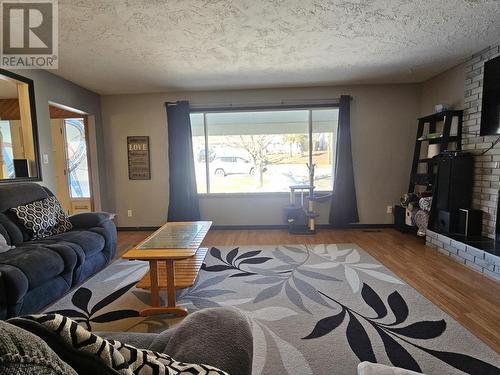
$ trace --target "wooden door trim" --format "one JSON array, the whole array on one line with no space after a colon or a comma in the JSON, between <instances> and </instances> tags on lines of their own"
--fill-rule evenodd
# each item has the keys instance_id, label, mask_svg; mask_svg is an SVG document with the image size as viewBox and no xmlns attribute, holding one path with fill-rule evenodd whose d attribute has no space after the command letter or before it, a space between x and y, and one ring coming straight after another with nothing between
<instances>
[{"instance_id":1,"label":"wooden door trim","mask_svg":"<svg viewBox=\"0 0 500 375\"><path fill-rule=\"evenodd\" d=\"M88 169L89 186L90 198L90 205L91 211L94 211L94 200L93 183L92 168L90 155L89 132L89 128L88 130L89 125L88 120L88 115L83 115L84 123L85 140L86 146L86 154Z\"/></svg>"},{"instance_id":2,"label":"wooden door trim","mask_svg":"<svg viewBox=\"0 0 500 375\"><path fill-rule=\"evenodd\" d=\"M73 119L83 118L86 149L86 154L88 169L89 185L90 199L90 207L93 212L95 208L95 201L93 182L92 166L91 161L90 153L89 132L89 126L88 115L84 114L78 113L49 104L50 119L68 119L75 118ZM70 200L75 199L71 197L71 191L69 191ZM68 189L70 189L69 180L68 182Z\"/></svg>"}]
</instances>

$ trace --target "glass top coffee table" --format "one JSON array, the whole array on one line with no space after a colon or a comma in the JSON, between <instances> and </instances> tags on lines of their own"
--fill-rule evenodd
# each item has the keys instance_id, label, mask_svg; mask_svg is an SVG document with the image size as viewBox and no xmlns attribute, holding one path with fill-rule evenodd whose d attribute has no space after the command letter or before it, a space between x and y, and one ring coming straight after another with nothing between
<instances>
[{"instance_id":1,"label":"glass top coffee table","mask_svg":"<svg viewBox=\"0 0 500 375\"><path fill-rule=\"evenodd\" d=\"M151 307L141 311L141 316L146 316L158 314L173 314L177 316L187 316L187 309L176 305L175 289L190 288L194 283L207 253L208 248L199 248L211 226L212 221L196 221L194 222L171 222L164 225L136 246L123 255L123 259L148 261L150 265L150 270L137 284L137 288L150 289L151 293ZM167 289L167 306L160 306L159 289Z\"/></svg>"}]
</instances>

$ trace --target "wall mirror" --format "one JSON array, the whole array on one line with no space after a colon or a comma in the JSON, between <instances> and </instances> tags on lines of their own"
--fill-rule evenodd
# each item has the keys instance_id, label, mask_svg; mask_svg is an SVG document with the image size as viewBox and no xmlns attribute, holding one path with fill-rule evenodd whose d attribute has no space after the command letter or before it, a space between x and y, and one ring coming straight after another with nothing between
<instances>
[{"instance_id":1,"label":"wall mirror","mask_svg":"<svg viewBox=\"0 0 500 375\"><path fill-rule=\"evenodd\" d=\"M29 79L8 71L0 69L0 182L35 180L41 180L38 146L38 138L33 81Z\"/></svg>"}]
</instances>

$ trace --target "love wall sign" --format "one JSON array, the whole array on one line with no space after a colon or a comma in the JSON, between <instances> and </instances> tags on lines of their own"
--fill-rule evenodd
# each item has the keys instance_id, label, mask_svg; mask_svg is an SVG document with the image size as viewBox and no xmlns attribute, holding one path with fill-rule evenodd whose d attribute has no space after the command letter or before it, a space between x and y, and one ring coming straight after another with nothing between
<instances>
[{"instance_id":1,"label":"love wall sign","mask_svg":"<svg viewBox=\"0 0 500 375\"><path fill-rule=\"evenodd\" d=\"M150 161L149 136L127 136L128 163L129 179L132 180L151 180Z\"/></svg>"}]
</instances>

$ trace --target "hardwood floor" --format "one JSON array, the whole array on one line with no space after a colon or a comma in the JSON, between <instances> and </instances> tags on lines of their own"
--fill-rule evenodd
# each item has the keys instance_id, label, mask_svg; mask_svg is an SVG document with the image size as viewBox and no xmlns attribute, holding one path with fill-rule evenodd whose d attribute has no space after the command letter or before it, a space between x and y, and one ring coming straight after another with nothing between
<instances>
[{"instance_id":1,"label":"hardwood floor","mask_svg":"<svg viewBox=\"0 0 500 375\"><path fill-rule=\"evenodd\" d=\"M458 263L430 248L426 247L422 239L400 233L392 229L370 230L350 229L348 230L319 230L317 234L309 236L291 235L285 230L211 230L203 242L203 246L228 245L318 244L322 243L356 243L406 282L493 348L496 352L500 353L500 284ZM149 232L119 232L118 241L118 256L145 238Z\"/></svg>"}]
</instances>

